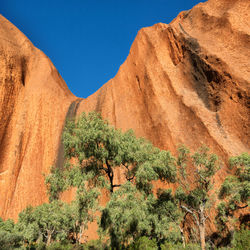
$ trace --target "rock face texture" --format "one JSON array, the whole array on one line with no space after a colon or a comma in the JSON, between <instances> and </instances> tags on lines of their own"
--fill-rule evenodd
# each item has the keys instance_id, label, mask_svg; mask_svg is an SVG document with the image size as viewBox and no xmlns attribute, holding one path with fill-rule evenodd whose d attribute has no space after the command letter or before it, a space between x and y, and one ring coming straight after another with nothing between
<instances>
[{"instance_id":1,"label":"rock face texture","mask_svg":"<svg viewBox=\"0 0 250 250\"><path fill-rule=\"evenodd\" d=\"M173 22L168 25L162 23L140 30L131 48L128 58L120 68L116 76L95 93L81 103L77 113L94 110L101 112L104 117L117 127L126 130L132 127L137 135L147 138L160 148L169 149L174 152L178 144L184 144L194 150L204 143L208 146L223 159L239 153L249 151L249 116L250 44L250 18L249 14L250 4L248 0L211 0L199 4L189 11L182 12ZM225 168L219 172L218 181L225 177Z\"/></svg>"},{"instance_id":2,"label":"rock face texture","mask_svg":"<svg viewBox=\"0 0 250 250\"><path fill-rule=\"evenodd\" d=\"M158 147L175 152L177 145L183 143L193 150L205 143L224 160L229 156L249 151L249 123L250 37L250 5L248 0L210 0L195 6L192 10L183 12L169 25L162 23L140 30L132 46L128 57L115 77L94 94L83 101L72 95L48 58L31 44L26 37L4 18L0 15L0 214L3 218L17 217L18 212L29 204L36 205L46 201L46 192L42 173L46 173L52 164L62 164L63 154L60 142L60 137L66 116L70 116L95 110L99 112L116 127L125 130L132 128L138 136L142 136L152 141ZM226 170L224 167L218 175L218 184L225 176Z\"/></svg>"},{"instance_id":3,"label":"rock face texture","mask_svg":"<svg viewBox=\"0 0 250 250\"><path fill-rule=\"evenodd\" d=\"M43 203L46 199L46 190L44 184L44 179L42 174L47 172L56 159L62 130L69 105L77 98L73 96L49 59L40 50L36 49L26 37L16 28L3 17L0 15L0 216L4 218L12 217L16 218L19 212L29 204L36 205Z\"/></svg>"}]
</instances>

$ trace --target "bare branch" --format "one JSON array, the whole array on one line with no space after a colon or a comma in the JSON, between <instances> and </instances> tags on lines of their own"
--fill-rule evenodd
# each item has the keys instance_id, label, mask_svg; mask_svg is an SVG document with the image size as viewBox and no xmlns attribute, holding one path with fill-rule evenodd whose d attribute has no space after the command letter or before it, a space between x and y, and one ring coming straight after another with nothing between
<instances>
[{"instance_id":1,"label":"bare branch","mask_svg":"<svg viewBox=\"0 0 250 250\"><path fill-rule=\"evenodd\" d=\"M247 207L248 207L247 203L246 205L241 207L242 206L236 205L237 209L243 209Z\"/></svg>"},{"instance_id":2,"label":"bare branch","mask_svg":"<svg viewBox=\"0 0 250 250\"><path fill-rule=\"evenodd\" d=\"M204 220L206 221L208 218L210 221L210 217L209 216L205 216Z\"/></svg>"},{"instance_id":3,"label":"bare branch","mask_svg":"<svg viewBox=\"0 0 250 250\"><path fill-rule=\"evenodd\" d=\"M190 213L193 217L197 226L199 227L199 222L197 218L197 217L193 211L189 209L185 206L181 205L181 209L182 207L186 212Z\"/></svg>"},{"instance_id":4,"label":"bare branch","mask_svg":"<svg viewBox=\"0 0 250 250\"><path fill-rule=\"evenodd\" d=\"M116 187L120 187L122 185L120 184L111 185L114 187L112 188Z\"/></svg>"},{"instance_id":5,"label":"bare branch","mask_svg":"<svg viewBox=\"0 0 250 250\"><path fill-rule=\"evenodd\" d=\"M132 181L135 177L135 175L131 176L133 177L127 177L126 175L126 178L128 181Z\"/></svg>"}]
</instances>

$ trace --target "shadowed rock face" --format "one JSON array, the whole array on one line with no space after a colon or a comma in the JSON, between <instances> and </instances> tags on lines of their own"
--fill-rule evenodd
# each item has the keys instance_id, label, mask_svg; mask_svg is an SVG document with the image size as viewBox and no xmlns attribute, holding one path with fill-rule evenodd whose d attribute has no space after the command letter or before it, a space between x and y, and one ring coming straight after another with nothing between
<instances>
[{"instance_id":1,"label":"shadowed rock face","mask_svg":"<svg viewBox=\"0 0 250 250\"><path fill-rule=\"evenodd\" d=\"M223 159L249 150L249 120L250 38L249 17L250 9L249 0L209 0L208 2L199 4L189 11L183 12L170 24L159 24L140 30L132 46L128 57L115 77L94 94L83 101L73 96L48 58L31 44L26 37L4 18L0 16L0 176L0 216L16 218L19 211L29 204L36 205L46 201L46 193L42 173L46 173L52 164L63 164L63 154L60 137L66 116L70 116L94 110L99 112L115 126L124 130L132 128L138 136L145 137L161 148L175 151L178 144L183 143L193 150L205 143ZM219 172L217 185L223 180L226 172L225 168Z\"/></svg>"}]
</instances>

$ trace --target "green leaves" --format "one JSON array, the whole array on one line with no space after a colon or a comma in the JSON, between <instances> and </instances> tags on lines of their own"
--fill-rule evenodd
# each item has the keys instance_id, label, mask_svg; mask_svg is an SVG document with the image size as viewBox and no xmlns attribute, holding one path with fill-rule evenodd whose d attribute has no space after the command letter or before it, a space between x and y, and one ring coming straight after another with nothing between
<instances>
[{"instance_id":1,"label":"green leaves","mask_svg":"<svg viewBox=\"0 0 250 250\"><path fill-rule=\"evenodd\" d=\"M39 229L38 225L36 221L37 219L34 213L34 208L30 206L27 207L27 208L20 213L19 214L19 219L17 225L16 223L15 229L23 235L24 239L28 241L28 242L32 242L38 239L39 237Z\"/></svg>"},{"instance_id":2,"label":"green leaves","mask_svg":"<svg viewBox=\"0 0 250 250\"><path fill-rule=\"evenodd\" d=\"M179 148L179 155L177 160L178 172L178 181L181 185L181 187L177 189L176 197L180 202L184 202L188 206L193 209L198 209L200 204L204 203L208 203L209 200L211 200L209 192L212 188L214 174L218 171L220 167L220 163L217 156L214 154L209 154L209 149L204 146L198 149L199 150L190 156L189 151L184 145ZM192 168L191 172L187 179L187 167ZM190 188L189 182L193 183Z\"/></svg>"},{"instance_id":3,"label":"green leaves","mask_svg":"<svg viewBox=\"0 0 250 250\"><path fill-rule=\"evenodd\" d=\"M109 189L112 193L115 187L122 183L114 183L117 167L124 173L126 180L136 183L137 187L150 194L152 188L151 181L159 179L172 182L175 180L176 171L175 170L174 159L169 152L161 151L150 143L141 138L137 139L131 129L123 134L120 130L116 130L105 121L101 119L100 115L93 112L87 114L83 113L77 121L69 121L66 126L63 136L63 141L65 149L65 156L70 167L63 170L70 172L66 175L70 178L70 186L79 186L80 183L86 180L92 187L100 185L104 188L107 184L99 177L106 177L109 183ZM54 182L57 183L57 181L48 181L53 192ZM64 190L58 182L59 186L58 191ZM54 171L54 177L56 178L57 173ZM63 178L58 175L58 177Z\"/></svg>"},{"instance_id":4,"label":"green leaves","mask_svg":"<svg viewBox=\"0 0 250 250\"><path fill-rule=\"evenodd\" d=\"M15 229L15 225L13 220L9 219L5 221L2 220L2 218L0 218L0 249L3 250L7 250L16 248L20 247L21 244L23 239L22 235L16 232Z\"/></svg>"},{"instance_id":5,"label":"green leaves","mask_svg":"<svg viewBox=\"0 0 250 250\"><path fill-rule=\"evenodd\" d=\"M65 176L65 172L64 172L60 169L53 166L52 168L51 166L51 173L45 177L45 185L46 185L49 196L50 201L56 200L60 198L59 197L60 193L67 189L67 179Z\"/></svg>"},{"instance_id":6,"label":"green leaves","mask_svg":"<svg viewBox=\"0 0 250 250\"><path fill-rule=\"evenodd\" d=\"M157 197L155 198L153 196L149 204L151 205L149 212L153 220L153 234L155 238L156 238L158 242L171 241L175 238L176 242L181 241L180 234L179 225L181 221L182 213L178 206L177 201L173 195L171 189L161 190L160 188L157 192Z\"/></svg>"},{"instance_id":7,"label":"green leaves","mask_svg":"<svg viewBox=\"0 0 250 250\"><path fill-rule=\"evenodd\" d=\"M183 146L179 148L179 154L177 160L168 151L160 150L142 138L136 138L132 130L123 133L121 130L117 130L111 126L97 114L92 112L88 114L83 113L76 121L68 121L63 134L63 142L65 150L65 163L64 168L59 170L53 169L47 179L51 200L59 198L60 193L69 188L76 187L76 200L71 204L74 209L74 218L77 218L75 230L81 234L86 228L88 222L93 220L93 215L98 207L99 188L106 188L110 194L110 200L102 211L100 223L101 230L109 236L114 248L120 244L125 245L142 236L154 237L158 243L171 238L177 241L184 238L179 219L185 215L181 211L191 213L197 225L205 225L206 218L205 213L209 205L213 202L210 192L213 182L213 178L220 166L218 158L215 154L210 154L208 147L202 147L191 156L188 149ZM160 191L156 198L153 194L153 181L159 181L171 183L179 182L180 186L173 197L170 190ZM229 190L225 185L225 193ZM248 191L248 186L244 187ZM192 165L192 171L189 170Z\"/></svg>"},{"instance_id":8,"label":"green leaves","mask_svg":"<svg viewBox=\"0 0 250 250\"><path fill-rule=\"evenodd\" d=\"M250 155L246 153L243 153L242 155L235 157L230 158L229 163L231 168L234 168L235 174L234 176L228 176L221 187L220 194L220 198L230 198L228 199L232 201L231 202L235 201L237 203L246 203L249 201L250 193Z\"/></svg>"},{"instance_id":9,"label":"green leaves","mask_svg":"<svg viewBox=\"0 0 250 250\"><path fill-rule=\"evenodd\" d=\"M24 239L31 243L35 241L43 241L48 243L52 240L57 239L61 241L67 239L70 231L72 227L72 217L71 212L69 209L69 205L58 201L54 201L51 203L45 203L35 208L31 207L26 208L24 211L19 214L19 218L18 222L15 227L16 231L22 233Z\"/></svg>"},{"instance_id":10,"label":"green leaves","mask_svg":"<svg viewBox=\"0 0 250 250\"><path fill-rule=\"evenodd\" d=\"M178 151L179 151L179 155L177 159L178 178L178 182L180 185L175 194L175 198L179 201L179 206L183 212L183 224L185 224L185 219L187 214L190 214L194 224L196 225L199 231L200 238L200 242L202 249L205 249L205 228L207 216L207 211L213 202L213 196L211 195L211 191L213 184L213 178L215 174L220 168L220 163L217 156L209 153L209 148L203 146L197 150L194 154L190 156L190 152L185 146L181 146ZM184 234L182 237L184 238ZM183 242L185 244L184 239Z\"/></svg>"},{"instance_id":11,"label":"green leaves","mask_svg":"<svg viewBox=\"0 0 250 250\"><path fill-rule=\"evenodd\" d=\"M6 220L7 221L3 221L1 217L0 219L0 231L10 232L11 233L13 231L14 227L14 221L10 219Z\"/></svg>"},{"instance_id":12,"label":"green leaves","mask_svg":"<svg viewBox=\"0 0 250 250\"><path fill-rule=\"evenodd\" d=\"M244 153L239 156L233 157L229 159L229 164L230 168L234 171L235 175L227 176L224 182L221 186L219 193L219 198L225 200L219 204L217 208L217 214L216 219L218 226L220 230L229 230L229 228L234 227L237 220L231 219L235 216L235 211L248 207L250 200L250 156L248 153Z\"/></svg>"},{"instance_id":13,"label":"green leaves","mask_svg":"<svg viewBox=\"0 0 250 250\"><path fill-rule=\"evenodd\" d=\"M180 213L175 202L170 190L159 191L157 198L153 195L146 195L141 192L133 185L129 182L127 182L114 192L102 213L100 224L100 228L107 234L110 236L111 244L114 247L123 245L126 246L134 241L144 235L151 238L155 238L158 242L166 240L172 237L174 232L178 231L178 221L180 217Z\"/></svg>"},{"instance_id":14,"label":"green leaves","mask_svg":"<svg viewBox=\"0 0 250 250\"><path fill-rule=\"evenodd\" d=\"M219 163L217 155L213 154L209 154L209 148L203 146L196 152L192 156L193 163L196 168L197 174L197 179L202 186L202 188L207 190L211 189L211 179L220 168L220 163Z\"/></svg>"},{"instance_id":15,"label":"green leaves","mask_svg":"<svg viewBox=\"0 0 250 250\"><path fill-rule=\"evenodd\" d=\"M224 182L221 186L219 194L219 198L222 199L228 196L233 194L235 192L234 187L236 187L238 184L238 180L236 176L230 176L226 177L226 178Z\"/></svg>"},{"instance_id":16,"label":"green leaves","mask_svg":"<svg viewBox=\"0 0 250 250\"><path fill-rule=\"evenodd\" d=\"M78 206L79 212L79 219L84 226L86 221L91 221L90 210L97 206L94 201L97 201L98 193L95 188L107 188L111 195L106 207L102 212L100 225L102 230L108 234L112 242L113 247L120 243L125 244L138 237L145 234L149 235L153 234L160 239L164 238L168 227L168 223L173 223L174 218L169 221L167 210L176 206L172 200L165 203L165 208L160 209L166 216L160 216L157 200L152 194L152 181L158 180L170 182L175 182L176 178L176 172L175 159L169 152L161 150L155 147L149 142L141 138L137 139L132 130L130 130L124 133L120 130L116 130L105 121L101 119L100 115L92 112L88 114L83 113L81 117L75 121L69 121L66 126L63 136L63 140L65 151L66 165L59 175L55 170L48 181L49 186L52 191L56 189L54 184L59 184L57 191L62 192L65 188L76 187L77 191L76 201L74 201L74 206ZM117 173L122 173L124 176L123 181L117 182ZM64 180L65 186L61 186L61 180ZM93 204L89 208L88 204Z\"/></svg>"},{"instance_id":17,"label":"green leaves","mask_svg":"<svg viewBox=\"0 0 250 250\"><path fill-rule=\"evenodd\" d=\"M111 198L102 213L100 224L101 229L110 236L111 244L114 247L121 244L126 244L130 243L133 239L139 237L143 231L147 232L149 228L149 222L147 219L147 207L145 197L128 181L112 194Z\"/></svg>"},{"instance_id":18,"label":"green leaves","mask_svg":"<svg viewBox=\"0 0 250 250\"><path fill-rule=\"evenodd\" d=\"M171 154L169 151L165 151L163 150L159 152L157 152L153 155L154 159L153 158L152 165L154 170L157 174L158 175L158 179L172 183L174 183L176 180L176 172L175 159Z\"/></svg>"}]
</instances>

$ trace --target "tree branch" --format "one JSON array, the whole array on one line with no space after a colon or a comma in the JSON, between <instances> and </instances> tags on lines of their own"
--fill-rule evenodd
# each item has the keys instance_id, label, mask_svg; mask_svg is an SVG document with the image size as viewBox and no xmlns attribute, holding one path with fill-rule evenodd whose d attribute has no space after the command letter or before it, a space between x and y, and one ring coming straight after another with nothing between
<instances>
[{"instance_id":1,"label":"tree branch","mask_svg":"<svg viewBox=\"0 0 250 250\"><path fill-rule=\"evenodd\" d=\"M112 186L114 187L112 188L119 187L121 186L121 184L116 184Z\"/></svg>"},{"instance_id":2,"label":"tree branch","mask_svg":"<svg viewBox=\"0 0 250 250\"><path fill-rule=\"evenodd\" d=\"M133 177L127 177L126 175L126 178L128 181L132 181L135 177L135 175L131 176Z\"/></svg>"},{"instance_id":3,"label":"tree branch","mask_svg":"<svg viewBox=\"0 0 250 250\"><path fill-rule=\"evenodd\" d=\"M197 217L193 211L189 209L185 206L181 205L181 209L182 208L187 212L191 214L195 220L196 225L199 227L199 222L197 218Z\"/></svg>"},{"instance_id":4,"label":"tree branch","mask_svg":"<svg viewBox=\"0 0 250 250\"><path fill-rule=\"evenodd\" d=\"M249 206L246 204L246 205L242 207L236 204L237 209L243 209Z\"/></svg>"},{"instance_id":5,"label":"tree branch","mask_svg":"<svg viewBox=\"0 0 250 250\"><path fill-rule=\"evenodd\" d=\"M209 216L205 216L204 220L206 221L209 217L209 221L210 220Z\"/></svg>"}]
</instances>

